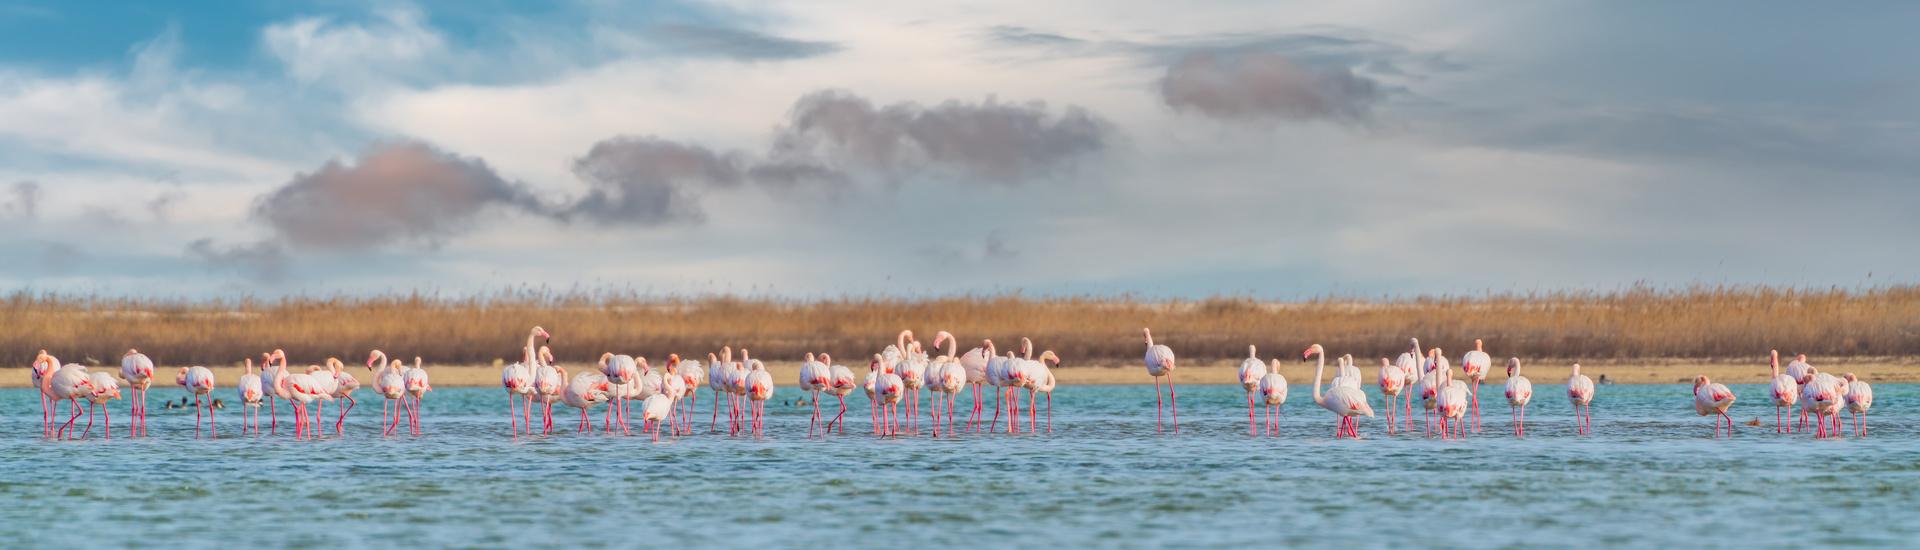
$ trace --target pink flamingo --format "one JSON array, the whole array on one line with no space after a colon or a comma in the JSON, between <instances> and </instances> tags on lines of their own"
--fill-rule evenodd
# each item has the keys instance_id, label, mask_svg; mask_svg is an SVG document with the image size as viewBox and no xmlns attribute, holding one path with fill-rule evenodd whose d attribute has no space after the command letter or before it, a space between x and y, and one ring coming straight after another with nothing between
<instances>
[{"instance_id":1,"label":"pink flamingo","mask_svg":"<svg viewBox=\"0 0 1920 550\"><path fill-rule=\"evenodd\" d=\"M265 388L261 376L254 372L254 366L251 358L244 359L245 369L236 386L236 390L242 407L242 434L245 435L250 430L258 436L257 413L262 401L265 397Z\"/></svg>"},{"instance_id":2,"label":"pink flamingo","mask_svg":"<svg viewBox=\"0 0 1920 550\"><path fill-rule=\"evenodd\" d=\"M937 331L934 342L935 352L945 352L934 357L927 371L928 386L935 398L933 403L932 418L935 436L939 435L942 420L940 415L945 414L946 427L948 432L952 431L954 404L960 391L965 387L967 379L966 367L962 364L956 354L958 342L948 331Z\"/></svg>"},{"instance_id":3,"label":"pink flamingo","mask_svg":"<svg viewBox=\"0 0 1920 550\"><path fill-rule=\"evenodd\" d=\"M196 408L196 437L199 431L199 420L200 412L204 409L208 419L209 432L212 437L217 438L216 414L212 408L211 396L215 383L214 376L210 369L200 366L182 367L181 371L184 375L187 389L193 394Z\"/></svg>"},{"instance_id":4,"label":"pink flamingo","mask_svg":"<svg viewBox=\"0 0 1920 550\"><path fill-rule=\"evenodd\" d=\"M1402 385L1403 391L1414 392L1416 387L1420 384L1423 374L1420 345L1417 338L1410 338L1411 351L1400 354L1395 360L1394 365L1402 372L1404 379ZM1411 402L1413 395L1402 395L1403 431L1411 431Z\"/></svg>"},{"instance_id":5,"label":"pink flamingo","mask_svg":"<svg viewBox=\"0 0 1920 550\"><path fill-rule=\"evenodd\" d=\"M821 417L819 406L820 394L832 385L831 372L827 364L819 361L814 353L807 352L799 370L797 387L802 391L807 393L812 404L813 411L809 424L809 437L813 437Z\"/></svg>"},{"instance_id":6,"label":"pink flamingo","mask_svg":"<svg viewBox=\"0 0 1920 550\"><path fill-rule=\"evenodd\" d=\"M536 352L537 340L544 339L550 343L551 335L542 327L534 326L529 333L523 355L523 361L505 366L502 372L502 386L508 392L509 402L510 429L516 438L520 433L519 422L524 419L526 426L526 433L532 435L531 411L533 398L533 379L538 363ZM513 409L520 401L525 403L525 411L517 412Z\"/></svg>"},{"instance_id":7,"label":"pink flamingo","mask_svg":"<svg viewBox=\"0 0 1920 550\"><path fill-rule=\"evenodd\" d=\"M1269 435L1278 435L1279 429L1279 416L1281 408L1287 399L1289 391L1286 378L1279 373L1280 363L1279 359L1272 359L1269 365L1269 370L1260 380L1256 387L1262 403L1266 406L1265 414L1267 431Z\"/></svg>"},{"instance_id":8,"label":"pink flamingo","mask_svg":"<svg viewBox=\"0 0 1920 550\"><path fill-rule=\"evenodd\" d=\"M1736 399L1735 394L1723 384L1711 382L1706 375L1697 375L1694 382L1694 405L1699 416L1716 415L1714 437L1719 437L1719 430L1723 419L1727 428L1727 434L1730 438L1734 423L1726 413Z\"/></svg>"},{"instance_id":9,"label":"pink flamingo","mask_svg":"<svg viewBox=\"0 0 1920 550\"><path fill-rule=\"evenodd\" d=\"M871 377L873 381L870 395L878 410L875 420L876 434L886 436L899 434L896 418L898 404L903 398L904 385L899 376L882 367L885 359L881 354L874 354L870 367Z\"/></svg>"},{"instance_id":10,"label":"pink flamingo","mask_svg":"<svg viewBox=\"0 0 1920 550\"><path fill-rule=\"evenodd\" d=\"M1160 431L1160 414L1161 404L1159 387L1161 377L1167 377L1169 399L1172 403L1172 414L1173 432L1178 434L1177 393L1174 389L1172 374L1176 367L1176 358L1174 352L1167 346L1154 344L1149 328L1143 328L1146 350L1144 361L1148 374L1154 378L1156 386L1156 432Z\"/></svg>"},{"instance_id":11,"label":"pink flamingo","mask_svg":"<svg viewBox=\"0 0 1920 550\"><path fill-rule=\"evenodd\" d=\"M1238 379L1246 393L1248 410L1249 436L1257 436L1255 417L1255 394L1261 379L1267 372L1267 364L1257 357L1256 345L1248 345L1248 357L1243 360L1238 369Z\"/></svg>"},{"instance_id":12,"label":"pink flamingo","mask_svg":"<svg viewBox=\"0 0 1920 550\"><path fill-rule=\"evenodd\" d=\"M285 396L294 409L295 438L300 439L315 437L309 427L308 413L306 407L322 395L318 390L315 379L312 375L304 373L292 373L284 367L274 373L274 393ZM284 362L284 355L276 351L276 355Z\"/></svg>"},{"instance_id":13,"label":"pink flamingo","mask_svg":"<svg viewBox=\"0 0 1920 550\"><path fill-rule=\"evenodd\" d=\"M835 418L826 424L826 431L832 431L837 422L839 426L839 433L844 434L844 417L847 409L844 398L854 390L858 383L852 371L845 366L832 364L828 359L831 381L828 392L836 397L839 402L839 411Z\"/></svg>"},{"instance_id":14,"label":"pink flamingo","mask_svg":"<svg viewBox=\"0 0 1920 550\"><path fill-rule=\"evenodd\" d=\"M1871 386L1866 382L1858 380L1854 374L1848 373L1842 377L1847 383L1844 398L1846 409L1853 414L1856 434L1857 437L1864 437L1866 433L1865 418L1873 403L1873 395Z\"/></svg>"},{"instance_id":15,"label":"pink flamingo","mask_svg":"<svg viewBox=\"0 0 1920 550\"><path fill-rule=\"evenodd\" d=\"M53 438L55 434L55 427L54 418L57 401L44 383L53 373L60 369L61 365L56 358L50 355L43 348L38 354L31 365L31 373L33 386L40 389L40 400L43 411L43 437Z\"/></svg>"},{"instance_id":16,"label":"pink flamingo","mask_svg":"<svg viewBox=\"0 0 1920 550\"><path fill-rule=\"evenodd\" d=\"M129 397L131 418L129 435L137 437L146 433L146 420L147 416L146 405L147 390L151 387L155 367L150 358L134 349L130 349L122 356L121 375L132 391Z\"/></svg>"},{"instance_id":17,"label":"pink flamingo","mask_svg":"<svg viewBox=\"0 0 1920 550\"><path fill-rule=\"evenodd\" d=\"M1357 386L1333 384L1323 396L1321 383L1325 365L1324 360L1325 352L1319 344L1313 344L1303 354L1303 359L1317 354L1322 357L1317 365L1312 397L1316 403L1340 417L1335 437L1351 437L1356 439L1360 437L1357 430L1357 416L1362 415L1373 417L1374 413L1361 390Z\"/></svg>"},{"instance_id":18,"label":"pink flamingo","mask_svg":"<svg viewBox=\"0 0 1920 550\"><path fill-rule=\"evenodd\" d=\"M986 374L989 361L998 354L991 339L984 339L982 347L977 347L960 356L958 360L964 369L966 382L972 389L973 401L968 426L969 431L977 431L984 420L983 394L987 379Z\"/></svg>"},{"instance_id":19,"label":"pink flamingo","mask_svg":"<svg viewBox=\"0 0 1920 550\"><path fill-rule=\"evenodd\" d=\"M87 438L93 425L94 409L98 406L105 418L105 439L111 439L111 415L110 408L106 407L109 401L115 399L120 399L122 395L117 381L113 376L105 372L91 372L89 378L92 387L86 398L89 404L88 409L89 423L82 432L81 439Z\"/></svg>"},{"instance_id":20,"label":"pink flamingo","mask_svg":"<svg viewBox=\"0 0 1920 550\"><path fill-rule=\"evenodd\" d=\"M1396 398L1399 397L1405 387L1406 377L1404 371L1382 356L1377 385L1385 399L1385 422L1390 435L1396 432Z\"/></svg>"},{"instance_id":21,"label":"pink flamingo","mask_svg":"<svg viewBox=\"0 0 1920 550\"><path fill-rule=\"evenodd\" d=\"M1507 368L1507 379L1505 391L1505 396L1513 410L1514 431L1515 437L1524 437L1524 425L1525 409L1531 398L1533 391L1531 381L1520 374L1521 365L1519 358L1510 358Z\"/></svg>"},{"instance_id":22,"label":"pink flamingo","mask_svg":"<svg viewBox=\"0 0 1920 550\"><path fill-rule=\"evenodd\" d=\"M1777 350L1770 350L1770 364L1772 373L1769 391L1771 400L1776 408L1776 433L1784 433L1791 432L1792 427L1783 423L1790 414L1791 409L1798 404L1800 394L1798 383L1793 377L1782 373Z\"/></svg>"},{"instance_id":23,"label":"pink flamingo","mask_svg":"<svg viewBox=\"0 0 1920 550\"><path fill-rule=\"evenodd\" d=\"M1593 381L1587 376L1580 374L1580 364L1574 363L1568 381L1568 396L1576 416L1577 433L1581 435L1590 434L1591 426L1590 404L1594 397L1595 389Z\"/></svg>"},{"instance_id":24,"label":"pink flamingo","mask_svg":"<svg viewBox=\"0 0 1920 550\"><path fill-rule=\"evenodd\" d=\"M357 402L351 394L360 387L359 381L349 372L343 372L344 363L336 357L329 357L326 362L334 382L330 392L332 399L344 399L348 404L343 407L336 420L336 435L343 435L344 420Z\"/></svg>"},{"instance_id":25,"label":"pink flamingo","mask_svg":"<svg viewBox=\"0 0 1920 550\"><path fill-rule=\"evenodd\" d=\"M1478 401L1478 391L1488 375L1491 365L1491 356L1484 351L1482 340L1476 338L1474 350L1465 353L1462 359L1463 372L1470 383L1471 410L1473 431L1478 434L1481 430L1480 425L1480 409Z\"/></svg>"},{"instance_id":26,"label":"pink flamingo","mask_svg":"<svg viewBox=\"0 0 1920 550\"><path fill-rule=\"evenodd\" d=\"M775 387L774 381L771 374L767 372L763 363L758 360L749 360L747 378L747 397L751 404L752 424L752 432L756 437L764 434L765 402L772 397Z\"/></svg>"}]
</instances>

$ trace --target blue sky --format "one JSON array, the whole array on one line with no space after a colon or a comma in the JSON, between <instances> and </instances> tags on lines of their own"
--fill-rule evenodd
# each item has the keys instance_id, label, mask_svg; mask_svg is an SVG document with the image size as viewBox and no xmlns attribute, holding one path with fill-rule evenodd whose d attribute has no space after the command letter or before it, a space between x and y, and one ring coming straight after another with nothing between
<instances>
[{"instance_id":1,"label":"blue sky","mask_svg":"<svg viewBox=\"0 0 1920 550\"><path fill-rule=\"evenodd\" d=\"M1920 9L1911 3L1852 3L1815 9L1789 2L1050 2L1042 3L736 2L197 2L178 5L0 1L0 220L1 288L191 297L437 290L459 294L521 284L800 296L1011 291L1165 296L1449 293L1712 283L1852 286L1912 282L1920 264L1912 249L1920 169L1920 72L1902 56L1919 45L1905 27Z\"/></svg>"}]
</instances>

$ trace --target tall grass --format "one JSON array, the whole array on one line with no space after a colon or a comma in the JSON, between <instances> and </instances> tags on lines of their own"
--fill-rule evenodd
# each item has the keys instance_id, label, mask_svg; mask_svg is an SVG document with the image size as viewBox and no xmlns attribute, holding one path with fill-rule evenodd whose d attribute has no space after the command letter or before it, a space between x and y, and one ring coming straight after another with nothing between
<instances>
[{"instance_id":1,"label":"tall grass","mask_svg":"<svg viewBox=\"0 0 1920 550\"><path fill-rule=\"evenodd\" d=\"M700 356L723 345L751 348L757 357L788 359L808 351L829 351L852 363L890 342L898 329L911 328L929 345L934 330L950 330L969 348L990 337L1005 351L1025 336L1077 363L1134 361L1142 350L1140 327L1152 326L1157 342L1172 345L1184 359L1203 360L1241 358L1248 343L1261 345L1265 356L1285 356L1317 341L1334 351L1367 358L1399 353L1410 335L1455 354L1480 337L1499 356L1613 359L1757 357L1769 349L1826 356L1920 356L1920 285L1904 285L1865 289L1809 289L1754 287L1635 288L1608 292L1556 292L1370 299L1326 298L1281 303L1239 298L1163 301L1092 297L1028 298L1016 294L933 298L846 298L807 301L729 297L653 297L632 293L517 290L461 299L416 295L221 301L109 298L16 292L0 302L0 355L7 366L23 366L42 348L68 361L113 363L125 349L135 346L165 364L228 364L279 347L304 364L330 355L360 361L372 347L445 365L515 361L529 327L540 324L554 333L553 348L564 361L588 360L610 350L659 358L669 351Z\"/></svg>"}]
</instances>

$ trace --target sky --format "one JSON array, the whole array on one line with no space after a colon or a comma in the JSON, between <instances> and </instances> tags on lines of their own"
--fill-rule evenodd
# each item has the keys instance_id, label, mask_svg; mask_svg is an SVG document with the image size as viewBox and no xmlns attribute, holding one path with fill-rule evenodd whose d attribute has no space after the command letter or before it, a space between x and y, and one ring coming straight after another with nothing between
<instances>
[{"instance_id":1,"label":"sky","mask_svg":"<svg viewBox=\"0 0 1920 550\"><path fill-rule=\"evenodd\" d=\"M1790 2L1200 2L1078 1L967 3L817 0L804 2L378 1L124 3L0 0L0 232L0 289L134 296L207 297L434 292L466 295L517 286L796 297L997 293L1174 297L1446 294L1720 284L1859 286L1914 283L1919 272L1920 67L1910 63L1920 3L1866 2L1816 6Z\"/></svg>"}]
</instances>

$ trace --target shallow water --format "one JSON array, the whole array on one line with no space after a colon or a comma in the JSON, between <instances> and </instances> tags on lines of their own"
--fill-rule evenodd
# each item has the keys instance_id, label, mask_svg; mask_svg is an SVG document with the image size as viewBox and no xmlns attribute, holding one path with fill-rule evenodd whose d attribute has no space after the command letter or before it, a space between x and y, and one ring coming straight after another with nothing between
<instances>
[{"instance_id":1,"label":"shallow water","mask_svg":"<svg viewBox=\"0 0 1920 550\"><path fill-rule=\"evenodd\" d=\"M1906 545L1920 532L1906 516L1920 501L1920 441L1913 407L1920 385L1879 385L1868 437L1817 441L1807 434L1775 435L1763 386L1735 386L1737 431L1730 440L1709 439L1711 420L1692 414L1689 385L1600 386L1592 436L1575 437L1562 386L1540 385L1526 440L1514 439L1497 386L1488 386L1483 432L1460 442L1385 435L1382 418L1364 420L1361 441L1331 440L1334 417L1313 405L1306 385L1293 387L1279 438L1248 438L1244 395L1237 386L1182 386L1180 434L1155 434L1153 386L1067 387L1054 398L1053 433L879 439L869 436L865 397L850 396L847 434L809 440L807 411L778 405L800 395L788 388L775 396L765 438L708 435L705 392L695 435L664 441L573 433L573 410L555 408L563 433L516 440L508 437L501 390L471 388L438 390L426 398L423 437L378 437L379 403L369 395L353 413L346 436L311 442L238 435L238 414L223 410L218 440L194 440L191 415L159 408L178 389L154 389L150 438L125 438L126 402L115 402L115 438L57 442L41 439L34 392L0 389L0 537L19 547L259 541L276 546L515 546L529 543L604 546L692 543L723 546L841 544L870 547L917 543L941 546L1218 546L1247 543L1378 547L1408 542L1426 546L1514 547L1547 544L1748 546L1789 544Z\"/></svg>"}]
</instances>

